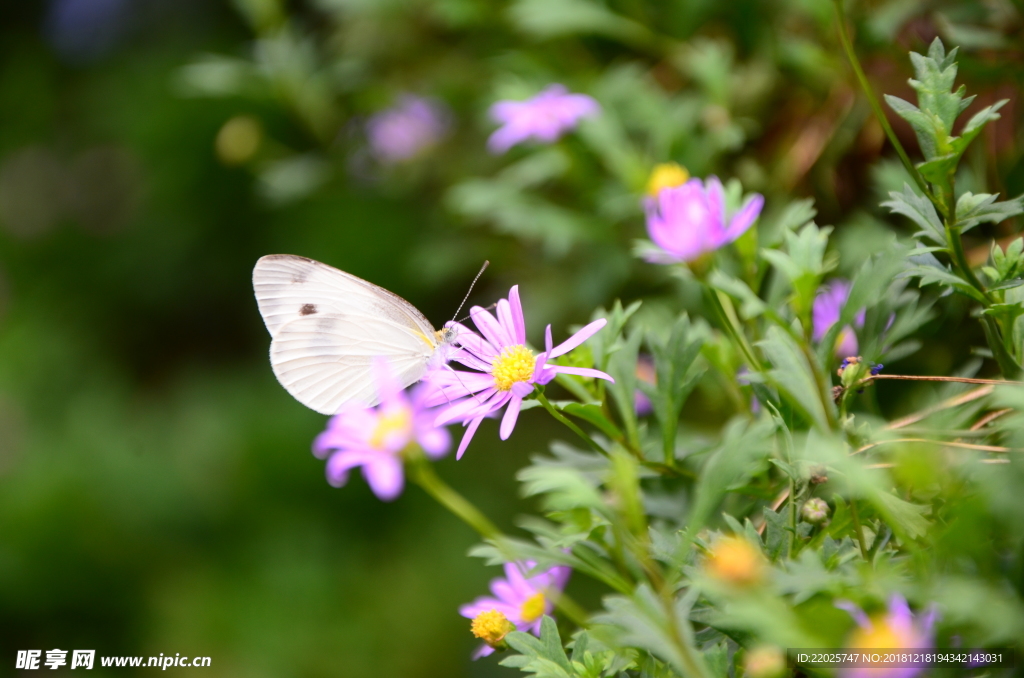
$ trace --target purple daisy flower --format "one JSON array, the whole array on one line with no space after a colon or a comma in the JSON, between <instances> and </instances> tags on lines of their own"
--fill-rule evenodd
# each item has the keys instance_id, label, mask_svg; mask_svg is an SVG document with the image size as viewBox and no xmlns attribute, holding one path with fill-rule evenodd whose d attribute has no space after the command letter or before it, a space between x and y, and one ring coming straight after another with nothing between
<instances>
[{"instance_id":1,"label":"purple daisy flower","mask_svg":"<svg viewBox=\"0 0 1024 678\"><path fill-rule=\"evenodd\" d=\"M473 307L469 313L480 335L460 324L457 341L460 349L451 359L478 372L468 372L442 368L432 370L428 377L433 390L427 401L428 405L449 404L438 415L434 424L439 426L459 420L468 427L458 448L457 459L461 457L483 419L507 405L500 427L500 436L503 441L509 437L516 423L523 399L533 391L535 384L546 385L559 373L613 380L608 374L595 369L548 364L550 359L563 355L584 342L607 323L602 319L590 323L557 347L553 347L550 324L545 331L546 351L537 355L526 346L524 316L517 286L512 286L508 299L500 299L496 305L497 319L482 307Z\"/></svg>"},{"instance_id":2,"label":"purple daisy flower","mask_svg":"<svg viewBox=\"0 0 1024 678\"><path fill-rule=\"evenodd\" d=\"M388 164L399 163L413 158L442 139L449 129L449 113L441 104L421 97L406 95L400 99L398 104L374 115L367 121L366 130L372 152L381 161Z\"/></svg>"},{"instance_id":3,"label":"purple daisy flower","mask_svg":"<svg viewBox=\"0 0 1024 678\"><path fill-rule=\"evenodd\" d=\"M849 281L842 279L835 279L820 288L813 303L812 312L813 340L819 343L827 333L839 320L842 309L848 298L852 286ZM835 352L838 357L856 356L859 348L857 338L853 328L846 326L840 332L836 340ZM855 324L858 328L864 324L865 312L862 308L855 317Z\"/></svg>"},{"instance_id":4,"label":"purple daisy flower","mask_svg":"<svg viewBox=\"0 0 1024 678\"><path fill-rule=\"evenodd\" d=\"M567 566L555 566L530 576L525 576L537 565L532 560L521 563L508 563L504 566L506 578L496 578L491 581L490 588L493 596L483 596L460 608L459 613L464 617L472 619L483 613L495 610L501 613L522 632L529 632L539 636L543 616L550 613L554 606L551 596L561 592L567 584L572 569ZM491 654L494 650L485 643L473 656L477 658Z\"/></svg>"},{"instance_id":5,"label":"purple daisy flower","mask_svg":"<svg viewBox=\"0 0 1024 678\"><path fill-rule=\"evenodd\" d=\"M419 385L406 394L384 361L376 363L376 376L380 402L374 409L355 406L344 409L329 420L327 429L314 440L313 451L318 458L327 458L326 471L328 482L335 487L344 486L350 469L361 466L363 474L374 493L383 501L391 501L401 493L404 483L402 453L410 444L417 443L430 458L438 458L447 453L452 442L448 430L433 423L437 413L426 405L429 385Z\"/></svg>"},{"instance_id":6,"label":"purple daisy flower","mask_svg":"<svg viewBox=\"0 0 1024 678\"><path fill-rule=\"evenodd\" d=\"M933 607L916 619L904 598L897 593L890 597L887 614L869 618L860 607L850 601L840 600L835 601L835 606L849 612L858 625L846 644L847 648L870 649L890 649L894 648L925 649L933 647L933 625L938 615ZM844 668L839 671L840 678L912 678L923 671L923 667L901 667L897 668Z\"/></svg>"},{"instance_id":7,"label":"purple daisy flower","mask_svg":"<svg viewBox=\"0 0 1024 678\"><path fill-rule=\"evenodd\" d=\"M717 177L711 175L706 182L694 177L681 186L662 188L655 197L649 197L644 200L648 232L653 242L663 251L646 257L653 263L671 263L688 262L734 241L750 228L761 212L765 199L759 194L751 195L734 215L727 213L723 186Z\"/></svg>"},{"instance_id":8,"label":"purple daisy flower","mask_svg":"<svg viewBox=\"0 0 1024 678\"><path fill-rule=\"evenodd\" d=\"M493 153L501 155L515 145L527 140L532 139L545 143L552 143L576 126L582 118L598 115L601 106L592 97L581 94L572 94L561 84L552 84L533 97L524 101L499 101L492 106L489 112L492 118L502 126L488 138L488 148Z\"/></svg>"}]
</instances>

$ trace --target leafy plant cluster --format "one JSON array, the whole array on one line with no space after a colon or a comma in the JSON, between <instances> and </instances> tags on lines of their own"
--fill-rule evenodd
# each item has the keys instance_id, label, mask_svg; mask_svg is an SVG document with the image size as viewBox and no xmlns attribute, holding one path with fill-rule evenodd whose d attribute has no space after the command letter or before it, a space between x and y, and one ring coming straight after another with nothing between
<instances>
[{"instance_id":1,"label":"leafy plant cluster","mask_svg":"<svg viewBox=\"0 0 1024 678\"><path fill-rule=\"evenodd\" d=\"M660 34L613 3L519 0L505 14L516 30L540 41L576 34L614 45L630 57L610 65L570 47L553 54L577 62L566 71L601 103L603 112L560 143L518 149L500 160L462 148L483 147L479 135L456 133L430 165L356 169L397 186L428 185L452 213L513 239L517 248L500 264L506 269L568 282L547 310L592 307L628 282L661 287L644 300L592 311L608 325L560 363L606 371L615 383L562 374L528 398L522 408L543 408L572 432L574 444L558 441L517 475L540 514L523 517L514 536L469 517L486 540L471 553L491 564L531 562L535 572L566 565L601 588L600 599L579 604L568 594L554 594L558 621L545 616L538 635L509 632L502 664L545 678L625 676L769 677L792 669L751 660L798 647L856 647L857 623L843 606L849 601L881 620L893 595L907 600L919 624L934 609L938 621L924 633L938 647L1018 647L1024 631L1024 525L1021 420L1024 401L1024 240L994 243L983 266L969 260L963 235L986 225L1006 225L1024 213L1024 199L982 192L981 179L962 168L964 156L1005 104L987 105L957 127L974 98L955 88L958 54L936 39L924 54L911 53L916 104L888 95L884 100L914 131L924 160L914 164L884 114L876 122L904 165L886 170L901 179L882 205L920 229L909 239L887 237L884 246L850 265L811 200L790 197L802 174L793 165L730 161L730 155L761 134L780 75L739 59L726 42ZM191 93L270 95L285 103L316 141L301 153L266 145L248 161L268 197L298 199L328 180L336 143L357 158L358 135L336 135L343 118L389 98L371 79L403 59L402 50L448 40L455 46L440 51L462 74L434 84L455 98L472 87L456 77L488 82L493 99L524 98L557 69L527 50L513 50L473 64L475 35L508 36L506 25L474 2L383 4L372 9L337 0L319 2L326 29L304 31L273 2L240 2L257 34L252 59L207 57L184 69L180 78ZM771 208L735 243L697 260L665 266L638 263L652 245L637 241L643 197L654 164L678 160L696 177L732 168L746 186L766 190ZM920 349L923 326L968 305L987 342L975 359L946 374L901 374L893 368ZM870 107L881 112L852 48L840 4L806 3L803 20L838 30ZM850 277L849 293L828 329L816 332L816 304L842 268ZM811 81L821 46L809 39L789 46L792 68ZM898 406L882 408L876 393L913 383L917 390ZM835 355L844 331L857 334L858 355ZM725 201L735 209L744 191L736 180L726 182ZM411 17L437 30L417 35Z\"/></svg>"}]
</instances>

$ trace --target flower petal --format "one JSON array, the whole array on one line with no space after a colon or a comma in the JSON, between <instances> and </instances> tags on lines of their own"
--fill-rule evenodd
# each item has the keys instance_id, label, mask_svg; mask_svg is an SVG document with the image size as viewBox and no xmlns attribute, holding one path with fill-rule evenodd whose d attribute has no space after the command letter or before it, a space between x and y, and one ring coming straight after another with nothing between
<instances>
[{"instance_id":1,"label":"flower petal","mask_svg":"<svg viewBox=\"0 0 1024 678\"><path fill-rule=\"evenodd\" d=\"M762 195L758 194L754 194L731 219L725 233L727 242L732 242L746 232L758 217L764 205L764 199Z\"/></svg>"},{"instance_id":2,"label":"flower petal","mask_svg":"<svg viewBox=\"0 0 1024 678\"><path fill-rule=\"evenodd\" d=\"M549 359L565 354L583 343L601 329L607 324L607 320L602 318L590 323L577 332L564 342L558 346L547 350Z\"/></svg>"},{"instance_id":3,"label":"flower petal","mask_svg":"<svg viewBox=\"0 0 1024 678\"><path fill-rule=\"evenodd\" d=\"M507 346L513 344L510 336L506 333L504 329L492 315L486 310L478 306L474 306L470 312L471 317L475 325L485 339L499 352Z\"/></svg>"},{"instance_id":4,"label":"flower petal","mask_svg":"<svg viewBox=\"0 0 1024 678\"><path fill-rule=\"evenodd\" d=\"M464 453L477 429L483 418L482 415L481 417L474 419L470 422L464 435L461 441L457 452L456 459L461 459L461 457Z\"/></svg>"},{"instance_id":5,"label":"flower petal","mask_svg":"<svg viewBox=\"0 0 1024 678\"><path fill-rule=\"evenodd\" d=\"M404 484L403 466L399 458L391 455L377 454L373 460L363 465L363 474L374 493L383 501L392 501L401 494Z\"/></svg>"},{"instance_id":6,"label":"flower petal","mask_svg":"<svg viewBox=\"0 0 1024 678\"><path fill-rule=\"evenodd\" d=\"M518 285L514 285L511 289L508 297L512 313L513 325L514 329L513 338L518 344L525 344L526 340L525 331L525 321L519 292Z\"/></svg>"},{"instance_id":7,"label":"flower petal","mask_svg":"<svg viewBox=\"0 0 1024 678\"><path fill-rule=\"evenodd\" d=\"M614 384L614 379L608 374L596 369L588 368L564 366L550 365L546 368L559 374L569 374L586 377L604 379Z\"/></svg>"},{"instance_id":8,"label":"flower petal","mask_svg":"<svg viewBox=\"0 0 1024 678\"><path fill-rule=\"evenodd\" d=\"M513 396L509 401L504 414L500 427L500 440L507 440L511 434L513 430L521 408L522 398Z\"/></svg>"}]
</instances>

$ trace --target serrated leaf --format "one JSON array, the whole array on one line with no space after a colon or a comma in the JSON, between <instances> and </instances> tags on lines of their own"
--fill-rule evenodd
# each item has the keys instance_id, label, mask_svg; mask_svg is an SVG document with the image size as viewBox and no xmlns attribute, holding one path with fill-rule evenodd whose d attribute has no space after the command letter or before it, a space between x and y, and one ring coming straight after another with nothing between
<instances>
[{"instance_id":1,"label":"serrated leaf","mask_svg":"<svg viewBox=\"0 0 1024 678\"><path fill-rule=\"evenodd\" d=\"M889 193L890 200L882 203L882 207L887 207L891 212L904 215L912 220L922 230L913 236L919 238L927 238L940 245L946 245L945 235L943 225L932 203L926 197L918 195L908 184L904 184L903 191L899 193L894 191Z\"/></svg>"},{"instance_id":2,"label":"serrated leaf","mask_svg":"<svg viewBox=\"0 0 1024 678\"><path fill-rule=\"evenodd\" d=\"M758 343L774 368L769 372L769 377L803 413L816 426L824 431L829 428L824 404L810 365L792 338L782 330L773 326L768 329L766 339ZM828 398L828 406L832 405L831 398Z\"/></svg>"}]
</instances>

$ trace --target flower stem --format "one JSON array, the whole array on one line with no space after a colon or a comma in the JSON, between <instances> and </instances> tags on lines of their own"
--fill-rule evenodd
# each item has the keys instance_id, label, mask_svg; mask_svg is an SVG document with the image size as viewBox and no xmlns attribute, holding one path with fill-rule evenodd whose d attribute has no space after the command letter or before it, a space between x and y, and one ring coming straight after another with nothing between
<instances>
[{"instance_id":1,"label":"flower stem","mask_svg":"<svg viewBox=\"0 0 1024 678\"><path fill-rule=\"evenodd\" d=\"M734 322L735 313L730 314L723 303L728 303L731 309L731 302L719 292L709 286L705 286L705 296L717 316L722 327L742 354L750 369L759 372L763 370L760 360L756 356L748 342Z\"/></svg>"},{"instance_id":2,"label":"flower stem","mask_svg":"<svg viewBox=\"0 0 1024 678\"><path fill-rule=\"evenodd\" d=\"M498 540L504 537L502 532L470 502L441 479L435 472L432 466L425 458L421 457L409 463L410 478L441 504L472 528L485 539Z\"/></svg>"},{"instance_id":3,"label":"flower stem","mask_svg":"<svg viewBox=\"0 0 1024 678\"><path fill-rule=\"evenodd\" d=\"M591 446L595 450L602 454L607 455L607 451L591 438L588 434L566 417L554 407L542 392L539 389L535 391L535 397L541 404L554 418L568 427Z\"/></svg>"},{"instance_id":4,"label":"flower stem","mask_svg":"<svg viewBox=\"0 0 1024 678\"><path fill-rule=\"evenodd\" d=\"M899 141L870 85L857 57L846 29L846 21L842 6L842 0L833 0L837 21L838 30L842 46L850 64L874 114L897 153L908 174L912 177L920 190L934 202L931 194L923 178L913 164Z\"/></svg>"},{"instance_id":5,"label":"flower stem","mask_svg":"<svg viewBox=\"0 0 1024 678\"><path fill-rule=\"evenodd\" d=\"M855 533L862 557L866 560L868 559L868 549L865 542L862 525L860 520L855 498L850 500L850 506L851 518L855 529Z\"/></svg>"}]
</instances>

